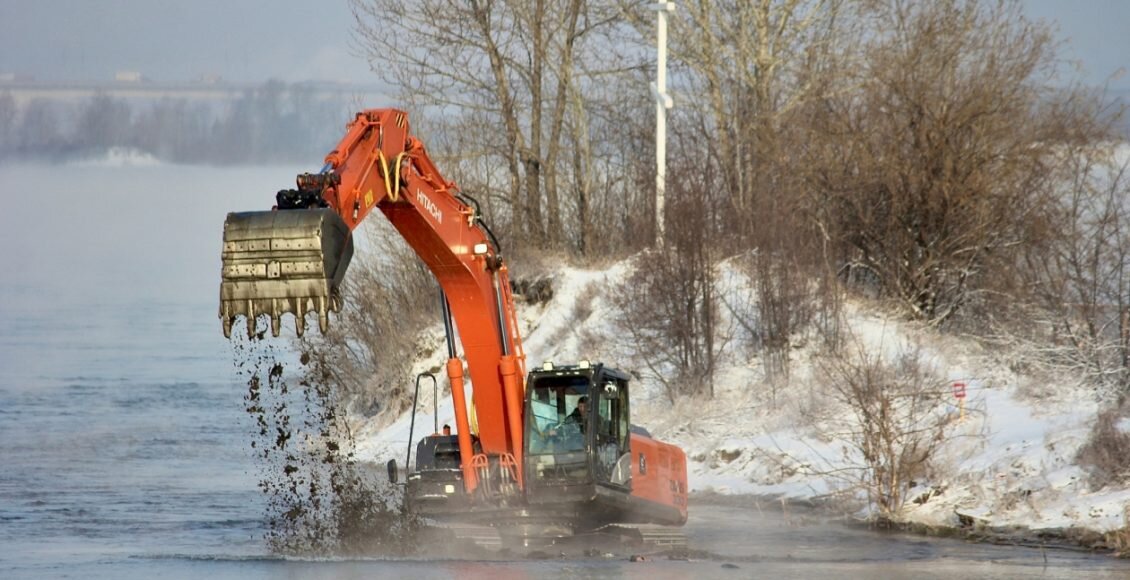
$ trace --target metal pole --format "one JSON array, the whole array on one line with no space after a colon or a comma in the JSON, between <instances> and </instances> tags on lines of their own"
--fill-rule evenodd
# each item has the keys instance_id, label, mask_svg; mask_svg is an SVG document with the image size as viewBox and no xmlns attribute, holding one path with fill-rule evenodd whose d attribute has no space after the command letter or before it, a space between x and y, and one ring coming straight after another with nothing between
<instances>
[{"instance_id":1,"label":"metal pole","mask_svg":"<svg viewBox=\"0 0 1130 580\"><path fill-rule=\"evenodd\" d=\"M413 409L410 424L410 430L408 439L407 450L405 465L405 478L409 474L411 469L410 464L412 452L412 447L417 406L419 393L420 379L422 375L417 375L415 383L415 392L413 402Z\"/></svg>"},{"instance_id":2,"label":"metal pole","mask_svg":"<svg viewBox=\"0 0 1130 580\"><path fill-rule=\"evenodd\" d=\"M509 339L506 326L505 315L503 305L503 290L500 285L500 282L497 270L492 274L492 281L496 302L496 311L498 318L498 326L502 342L501 346L503 355L510 355L510 348Z\"/></svg>"},{"instance_id":3,"label":"metal pole","mask_svg":"<svg viewBox=\"0 0 1130 580\"><path fill-rule=\"evenodd\" d=\"M672 2L661 2L651 6L657 13L657 71L656 82L651 85L656 99L656 202L655 206L656 240L657 247L663 247L665 235L665 219L666 145L666 110L673 106L673 101L666 91L667 47L667 18L669 13L674 11L676 5Z\"/></svg>"},{"instance_id":4,"label":"metal pole","mask_svg":"<svg viewBox=\"0 0 1130 580\"><path fill-rule=\"evenodd\" d=\"M408 440L408 448L405 466L405 473L407 477L411 470L410 464L412 452L412 446L414 435L414 427L417 410L420 384L421 379L425 377L430 378L433 383L433 391L436 392L438 383L434 375L429 372L417 374L415 384L415 392L413 402L413 409L410 424L410 430ZM434 410L433 414L436 425L434 433L438 433L438 415ZM435 396L433 396L433 404L435 409Z\"/></svg>"},{"instance_id":5,"label":"metal pole","mask_svg":"<svg viewBox=\"0 0 1130 580\"><path fill-rule=\"evenodd\" d=\"M448 358L455 358L456 354L450 308L445 292L441 288L440 293L441 308L445 332L446 343L448 352Z\"/></svg>"}]
</instances>

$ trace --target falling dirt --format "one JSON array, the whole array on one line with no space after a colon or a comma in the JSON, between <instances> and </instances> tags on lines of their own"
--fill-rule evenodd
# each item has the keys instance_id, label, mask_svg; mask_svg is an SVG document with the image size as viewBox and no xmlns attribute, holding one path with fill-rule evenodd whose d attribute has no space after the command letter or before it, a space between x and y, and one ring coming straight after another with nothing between
<instances>
[{"instance_id":1,"label":"falling dirt","mask_svg":"<svg viewBox=\"0 0 1130 580\"><path fill-rule=\"evenodd\" d=\"M301 556L411 555L417 520L402 510L399 489L354 458L354 443L342 409L342 403L330 376L308 365L311 357L303 352L289 369L285 361L294 359L292 343L264 338L261 332L254 338L233 334L232 347L234 368L247 387L243 405L252 422L247 434L259 474L259 488L266 497L265 538L269 547L278 554Z\"/></svg>"}]
</instances>

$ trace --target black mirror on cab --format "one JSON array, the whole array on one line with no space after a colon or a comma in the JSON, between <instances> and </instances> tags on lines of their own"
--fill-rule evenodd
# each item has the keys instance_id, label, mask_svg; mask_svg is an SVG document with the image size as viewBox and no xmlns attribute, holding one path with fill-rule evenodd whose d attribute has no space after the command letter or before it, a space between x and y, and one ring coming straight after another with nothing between
<instances>
[{"instance_id":1,"label":"black mirror on cab","mask_svg":"<svg viewBox=\"0 0 1130 580\"><path fill-rule=\"evenodd\" d=\"M390 483L394 484L398 483L398 467L395 459L390 459L387 463L388 478Z\"/></svg>"}]
</instances>

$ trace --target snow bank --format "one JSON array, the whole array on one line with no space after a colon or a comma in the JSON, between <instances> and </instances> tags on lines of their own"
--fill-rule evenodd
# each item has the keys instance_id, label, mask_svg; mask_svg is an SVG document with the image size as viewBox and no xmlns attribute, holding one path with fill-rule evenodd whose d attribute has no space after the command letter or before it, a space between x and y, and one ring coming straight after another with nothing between
<instances>
[{"instance_id":1,"label":"snow bank","mask_svg":"<svg viewBox=\"0 0 1130 580\"><path fill-rule=\"evenodd\" d=\"M1124 527L1130 489L1088 490L1085 471L1072 462L1099 410L1091 390L1070 380L1019 375L994 351L974 341L939 335L857 302L846 304L847 327L858 348L890 359L912 351L941 378L967 383L966 418L959 421L956 398L938 411L950 418L934 474L911 489L903 518L928 525L959 525L959 518L993 526L1024 526L1032 529L1082 527L1102 532ZM633 384L633 422L646 426L656 437L679 445L687 452L691 491L777 496L807 501L839 496L859 499L860 460L843 438L822 431L817 420L823 402L813 346L798 345L793 354L789 383L767 384L760 362L736 349L727 353L717 373L714 399L667 401L662 386L641 378ZM632 372L640 370L643 353L636 353L616 324L612 304L619 282L631 268L628 261L598 272L564 267L553 279L554 297L542 306L518 305L529 366L547 360L570 362L585 359L604 362ZM390 422L357 425L358 456L368 461L403 460L409 444L409 413ZM432 431L436 422L454 424L451 396L443 394L433 415L430 383L416 418L415 438ZM419 370L442 365L440 348L431 360L416 363ZM727 292L742 291L744 281L730 274ZM1033 387L1032 383L1056 380L1062 384ZM436 327L428 340L440 340L441 331Z\"/></svg>"}]
</instances>

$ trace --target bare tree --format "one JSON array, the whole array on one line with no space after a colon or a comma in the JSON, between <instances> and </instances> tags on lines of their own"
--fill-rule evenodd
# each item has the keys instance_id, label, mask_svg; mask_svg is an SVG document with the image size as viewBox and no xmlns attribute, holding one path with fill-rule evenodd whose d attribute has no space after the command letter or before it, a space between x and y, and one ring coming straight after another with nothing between
<instances>
[{"instance_id":1,"label":"bare tree","mask_svg":"<svg viewBox=\"0 0 1130 580\"><path fill-rule=\"evenodd\" d=\"M84 105L77 122L74 135L74 141L81 150L88 151L113 147L132 146L131 140L132 114L130 107L122 100L103 94L97 94Z\"/></svg>"},{"instance_id":2,"label":"bare tree","mask_svg":"<svg viewBox=\"0 0 1130 580\"><path fill-rule=\"evenodd\" d=\"M55 102L41 98L37 98L30 101L24 108L17 127L15 131L16 135L17 150L23 153L35 153L51 155L58 155L66 146L59 107Z\"/></svg>"},{"instance_id":3,"label":"bare tree","mask_svg":"<svg viewBox=\"0 0 1130 580\"><path fill-rule=\"evenodd\" d=\"M439 320L440 307L438 286L432 275L416 257L388 223L378 222L369 227L371 243L380 245L384 252L360 254L351 267L343 289L343 310L327 334L312 336L309 332L302 340L302 349L310 359L305 369L308 378L318 385L330 384L340 388L340 395L348 402L351 411L370 416L386 412L394 416L410 406L410 372L420 338L430 322Z\"/></svg>"},{"instance_id":4,"label":"bare tree","mask_svg":"<svg viewBox=\"0 0 1130 580\"><path fill-rule=\"evenodd\" d=\"M799 105L822 97L851 51L842 0L694 0L680 4L672 19L671 45L676 69L673 81L680 108L686 110L678 120L696 127L707 142L711 169L722 174L727 207L724 213L726 231L746 239L746 244L760 247L773 237L762 232L762 223L794 215L778 204L791 196L788 180L793 156L781 141L782 133L789 130L789 114Z\"/></svg>"},{"instance_id":5,"label":"bare tree","mask_svg":"<svg viewBox=\"0 0 1130 580\"><path fill-rule=\"evenodd\" d=\"M1069 159L1068 177L1057 191L1051 216L1058 227L1049 230L1046 238L1027 248L1022 270L1038 311L1031 319L1042 322L1042 333L1026 341L1030 353L1034 344L1041 344L1037 351L1043 364L1067 370L1100 387L1111 387L1113 395L1124 396L1130 386L1130 200L1130 159L1110 155L1109 146L1079 148L1064 155Z\"/></svg>"},{"instance_id":6,"label":"bare tree","mask_svg":"<svg viewBox=\"0 0 1130 580\"><path fill-rule=\"evenodd\" d=\"M816 311L837 303L824 300L837 292L817 292L811 281L827 278L822 242L805 206L794 147L807 147L794 128L798 111L836 89L843 63L855 58L850 39L858 30L841 0L810 0L700 1L682 2L671 18L672 82L678 107L672 112L673 154L695 160L694 164L672 159L671 181L682 181L692 172L711 172L713 193L700 199L711 207L705 233L717 257L753 250L752 258L742 264L751 279L752 296L734 298L728 305L747 344L764 358L771 383L787 378L791 343L806 327ZM651 10L628 12L643 36L650 36ZM669 212L667 219L679 219Z\"/></svg>"},{"instance_id":7,"label":"bare tree","mask_svg":"<svg viewBox=\"0 0 1130 580\"><path fill-rule=\"evenodd\" d=\"M1096 417L1087 440L1079 449L1075 459L1078 464L1089 468L1090 486L1094 491L1112 484L1118 485L1130 481L1130 434L1126 433L1120 426L1126 419L1130 412L1124 402L1100 411Z\"/></svg>"},{"instance_id":8,"label":"bare tree","mask_svg":"<svg viewBox=\"0 0 1130 580\"><path fill-rule=\"evenodd\" d=\"M205 104L191 104L187 99L162 99L148 109L137 113L134 121L136 146L145 151L150 152L159 158L180 162L199 162L207 159L210 122L212 115Z\"/></svg>"},{"instance_id":9,"label":"bare tree","mask_svg":"<svg viewBox=\"0 0 1130 580\"><path fill-rule=\"evenodd\" d=\"M699 174L673 183L667 243L661 248L640 254L633 273L618 296L620 325L627 330L650 372L650 378L663 384L671 401L685 396L714 394L714 374L718 360L732 333L720 325L718 287L715 266L717 258L710 221L712 217L708 197L714 190L711 174Z\"/></svg>"},{"instance_id":10,"label":"bare tree","mask_svg":"<svg viewBox=\"0 0 1130 580\"><path fill-rule=\"evenodd\" d=\"M10 91L6 91L0 94L0 157L15 149L15 132L18 110L15 100Z\"/></svg>"},{"instance_id":11,"label":"bare tree","mask_svg":"<svg viewBox=\"0 0 1130 580\"><path fill-rule=\"evenodd\" d=\"M870 501L880 517L894 518L903 506L909 488L929 475L932 457L944 441L944 430L949 421L944 406L947 388L943 381L921 362L919 352L912 350L903 353L892 363L867 352L857 343L857 350L820 359L819 369L827 386L825 394L849 411L831 420L827 433L847 443L861 462L857 467L862 475L858 481L866 490Z\"/></svg>"},{"instance_id":12,"label":"bare tree","mask_svg":"<svg viewBox=\"0 0 1130 580\"><path fill-rule=\"evenodd\" d=\"M560 197L570 174L575 181L585 175L570 172L577 160L567 149L584 145L577 131L586 124L571 117L588 107L589 89L606 83L607 72L618 67L611 51L598 58L595 45L604 29L616 25L615 11L599 2L568 0L564 2L501 0L474 0L467 2L428 0L409 7L391 0L353 0L359 40L379 77L396 87L416 110L429 109L456 120L457 130L474 135L477 146L471 149L506 170L506 209L499 217L509 217L508 238L557 247L567 238ZM465 184L477 189L479 174L463 174Z\"/></svg>"},{"instance_id":13,"label":"bare tree","mask_svg":"<svg viewBox=\"0 0 1130 580\"><path fill-rule=\"evenodd\" d=\"M736 263L750 286L747 293L735 288L729 292L730 298L723 300L737 324L744 332L747 345L762 357L765 369L765 377L770 384L772 404L776 404L777 385L788 381L794 341L803 340L813 328L820 297L820 289L810 277L811 269L803 268L781 256L768 256L755 253L744 257Z\"/></svg>"},{"instance_id":14,"label":"bare tree","mask_svg":"<svg viewBox=\"0 0 1130 580\"><path fill-rule=\"evenodd\" d=\"M858 80L861 88L809 107L812 146L805 149L813 215L837 246L843 267L862 270L914 317L938 326L951 318L980 290L990 268L996 276L1005 276L1018 248L1029 241L1033 224L1040 223L1064 145L1091 140L1096 133L1092 110L1080 102L1077 95L1049 89L1055 54L1049 28L1025 19L1017 2L1004 1L985 4L972 0L945 0L927 3L892 0L877 8L884 28L876 29Z\"/></svg>"}]
</instances>

